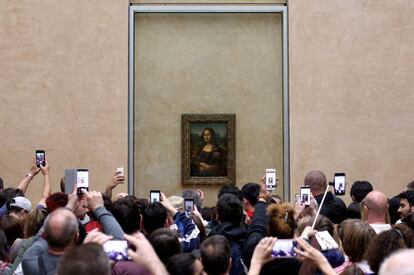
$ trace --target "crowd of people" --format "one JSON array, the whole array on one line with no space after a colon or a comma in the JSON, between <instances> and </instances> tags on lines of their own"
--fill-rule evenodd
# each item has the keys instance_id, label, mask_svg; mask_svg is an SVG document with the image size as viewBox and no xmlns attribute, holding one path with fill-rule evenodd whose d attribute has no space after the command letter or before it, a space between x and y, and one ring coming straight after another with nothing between
<instances>
[{"instance_id":1,"label":"crowd of people","mask_svg":"<svg viewBox=\"0 0 414 275\"><path fill-rule=\"evenodd\" d=\"M289 203L266 190L263 177L259 183L245 183L241 189L233 185L223 186L218 193L217 202L213 207L203 206L204 194L200 189L188 190L168 197L161 192L159 202L122 193L112 196L117 186L125 181L124 175L115 172L104 193L89 190L80 195L75 190L65 194L63 177L60 187L61 191L52 193L49 178L49 165L46 161L45 166L34 164L24 179L17 186L7 187L0 178L0 274L24 274L28 275L47 274L101 274L208 275L303 274L358 274L403 275L414 274L414 266L410 262L414 255L414 181L392 199L366 181L353 182L350 192L352 203L347 207L341 199L328 190L327 180L322 171L311 171L304 177L304 185L310 187L310 204L305 204L300 200ZM40 202L34 203L26 198L25 194L32 179L40 174L44 177ZM184 200L192 200L195 206L190 210L183 207Z\"/></svg>"}]
</instances>

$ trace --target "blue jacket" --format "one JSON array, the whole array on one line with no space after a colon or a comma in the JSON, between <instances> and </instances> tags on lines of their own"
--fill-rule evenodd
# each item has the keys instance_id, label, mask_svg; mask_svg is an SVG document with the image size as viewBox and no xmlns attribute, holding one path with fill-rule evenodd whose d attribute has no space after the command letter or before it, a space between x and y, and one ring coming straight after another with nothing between
<instances>
[{"instance_id":1,"label":"blue jacket","mask_svg":"<svg viewBox=\"0 0 414 275\"><path fill-rule=\"evenodd\" d=\"M200 231L191 219L187 216L185 212L177 212L174 218L175 223L177 227L177 229L179 236L179 241L181 245L182 252L189 253L194 250L200 248Z\"/></svg>"}]
</instances>

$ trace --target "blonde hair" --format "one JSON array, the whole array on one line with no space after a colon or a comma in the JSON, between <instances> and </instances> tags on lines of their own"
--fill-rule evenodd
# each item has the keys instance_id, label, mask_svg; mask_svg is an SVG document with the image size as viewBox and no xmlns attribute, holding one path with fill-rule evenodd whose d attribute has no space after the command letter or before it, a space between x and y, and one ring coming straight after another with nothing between
<instances>
[{"instance_id":1,"label":"blonde hair","mask_svg":"<svg viewBox=\"0 0 414 275\"><path fill-rule=\"evenodd\" d=\"M27 215L24 226L24 231L23 229L24 234L24 238L29 238L36 235L39 230L43 224L44 221L46 217L46 214L41 210L37 208L33 208Z\"/></svg>"}]
</instances>

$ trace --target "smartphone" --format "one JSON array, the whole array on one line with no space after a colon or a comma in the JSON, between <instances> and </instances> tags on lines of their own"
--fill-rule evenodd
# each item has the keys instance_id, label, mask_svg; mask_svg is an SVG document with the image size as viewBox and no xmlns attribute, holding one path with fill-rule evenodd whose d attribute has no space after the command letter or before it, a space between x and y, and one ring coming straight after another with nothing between
<instances>
[{"instance_id":1,"label":"smartphone","mask_svg":"<svg viewBox=\"0 0 414 275\"><path fill-rule=\"evenodd\" d=\"M65 181L64 191L67 195L68 194L72 193L77 183L77 170L75 169L65 169L65 174L64 183Z\"/></svg>"},{"instance_id":2,"label":"smartphone","mask_svg":"<svg viewBox=\"0 0 414 275\"><path fill-rule=\"evenodd\" d=\"M306 186L304 186L300 188L300 203L304 204L305 205L310 205L310 195L311 197L310 187Z\"/></svg>"},{"instance_id":3,"label":"smartphone","mask_svg":"<svg viewBox=\"0 0 414 275\"><path fill-rule=\"evenodd\" d=\"M194 207L194 200L192 199L185 199L184 202L184 209L187 214L188 215L193 213Z\"/></svg>"},{"instance_id":4,"label":"smartphone","mask_svg":"<svg viewBox=\"0 0 414 275\"><path fill-rule=\"evenodd\" d=\"M159 202L160 200L160 190L151 190L150 193L150 203Z\"/></svg>"},{"instance_id":5,"label":"smartphone","mask_svg":"<svg viewBox=\"0 0 414 275\"><path fill-rule=\"evenodd\" d=\"M115 261L122 261L131 260L131 259L128 255L127 250L128 252L128 245L127 241L123 240L109 240L103 244L103 248L108 257L108 259Z\"/></svg>"},{"instance_id":6,"label":"smartphone","mask_svg":"<svg viewBox=\"0 0 414 275\"><path fill-rule=\"evenodd\" d=\"M295 252L294 248L297 247L297 242L293 239L278 239L272 249L272 257L277 258L291 258L296 257L296 252Z\"/></svg>"},{"instance_id":7,"label":"smartphone","mask_svg":"<svg viewBox=\"0 0 414 275\"><path fill-rule=\"evenodd\" d=\"M335 195L345 195L346 186L345 173L335 173L334 176L334 187Z\"/></svg>"},{"instance_id":8,"label":"smartphone","mask_svg":"<svg viewBox=\"0 0 414 275\"><path fill-rule=\"evenodd\" d=\"M124 176L124 168L122 167L120 167L116 169L116 175L119 176L117 175L121 176Z\"/></svg>"},{"instance_id":9,"label":"smartphone","mask_svg":"<svg viewBox=\"0 0 414 275\"><path fill-rule=\"evenodd\" d=\"M272 191L276 189L277 185L276 180L276 169L272 169L274 168L270 169L266 169L266 178L265 182L266 188L268 191Z\"/></svg>"},{"instance_id":10,"label":"smartphone","mask_svg":"<svg viewBox=\"0 0 414 275\"><path fill-rule=\"evenodd\" d=\"M85 194L84 193L84 192L89 190L89 173L88 169L77 169L76 172L77 193L79 195Z\"/></svg>"},{"instance_id":11,"label":"smartphone","mask_svg":"<svg viewBox=\"0 0 414 275\"><path fill-rule=\"evenodd\" d=\"M36 158L36 166L40 168L41 164L43 166L46 166L45 153L45 151L43 150L36 150L35 156Z\"/></svg>"}]
</instances>

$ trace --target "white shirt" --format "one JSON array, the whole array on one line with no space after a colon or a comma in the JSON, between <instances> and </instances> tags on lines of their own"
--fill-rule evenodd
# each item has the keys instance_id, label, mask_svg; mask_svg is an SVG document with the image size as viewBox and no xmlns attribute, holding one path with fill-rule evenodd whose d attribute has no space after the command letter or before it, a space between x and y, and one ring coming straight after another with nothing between
<instances>
[{"instance_id":1,"label":"white shirt","mask_svg":"<svg viewBox=\"0 0 414 275\"><path fill-rule=\"evenodd\" d=\"M390 224L369 224L375 231L378 235L379 234L384 231L390 230L392 228Z\"/></svg>"}]
</instances>

